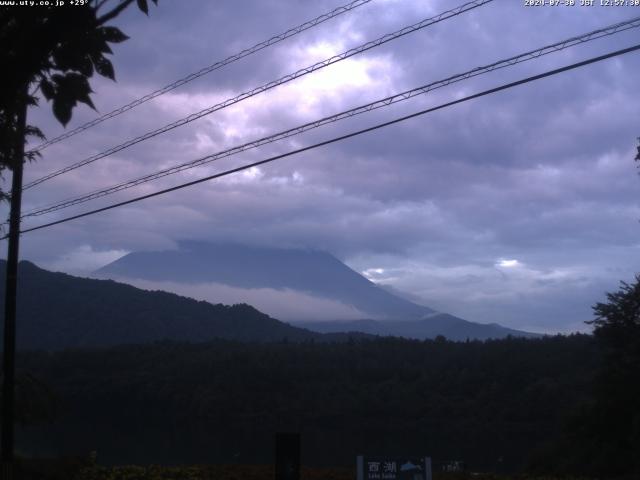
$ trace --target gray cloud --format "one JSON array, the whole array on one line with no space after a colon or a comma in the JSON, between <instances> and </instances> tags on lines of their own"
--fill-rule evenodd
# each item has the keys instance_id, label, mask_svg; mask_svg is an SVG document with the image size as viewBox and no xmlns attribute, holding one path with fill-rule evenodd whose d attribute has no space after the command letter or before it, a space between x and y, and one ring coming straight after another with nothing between
<instances>
[{"instance_id":1,"label":"gray cloud","mask_svg":"<svg viewBox=\"0 0 640 480\"><path fill-rule=\"evenodd\" d=\"M373 279L421 296L428 305L477 321L497 321L508 326L546 331L577 329L590 315L590 306L621 280L631 280L638 267L638 182L634 160L640 102L635 88L640 56L632 54L467 103L221 180L23 236L22 256L65 271L85 271L114 252L174 247L179 238L230 240L262 244L311 247L329 250L360 271L382 268L391 274ZM208 117L25 192L25 210L96 189L231 146L621 20L634 14L634 8L524 8L520 2L499 1L386 45ZM119 83L96 79L96 101L101 113L334 7L336 2L252 1L160 3L148 19L132 10L120 22L132 39L118 47L114 59ZM454 6L451 2L379 0L164 96L99 127L47 149L43 159L27 167L26 177L32 179L301 67ZM253 151L89 204L100 206L319 141L525 76L636 43L638 33L634 30L436 91L426 96ZM52 120L48 104L29 112L30 121L43 127L49 138L64 130ZM73 126L94 117L90 110L81 106L74 114ZM24 222L27 226L62 217L62 213ZM495 267L509 258L520 262L516 268ZM80 206L64 213L84 211Z\"/></svg>"},{"instance_id":2,"label":"gray cloud","mask_svg":"<svg viewBox=\"0 0 640 480\"><path fill-rule=\"evenodd\" d=\"M159 290L166 291L208 302L229 304L248 303L261 311L281 320L298 322L332 320L353 320L370 317L355 308L340 302L315 296L302 292L289 289L277 289L265 288L245 289L217 283L204 283L187 285L174 282L163 282L138 279L121 279L124 282L146 290Z\"/></svg>"}]
</instances>

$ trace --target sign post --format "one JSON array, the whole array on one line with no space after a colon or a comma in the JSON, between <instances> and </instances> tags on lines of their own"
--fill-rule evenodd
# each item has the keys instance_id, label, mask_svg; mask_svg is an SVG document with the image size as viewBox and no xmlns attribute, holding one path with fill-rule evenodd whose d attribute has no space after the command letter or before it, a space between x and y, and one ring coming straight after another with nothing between
<instances>
[{"instance_id":1,"label":"sign post","mask_svg":"<svg viewBox=\"0 0 640 480\"><path fill-rule=\"evenodd\" d=\"M357 467L357 480L432 480L431 458L426 456L418 458L414 457L367 457L361 455L357 457L356 465Z\"/></svg>"},{"instance_id":2,"label":"sign post","mask_svg":"<svg viewBox=\"0 0 640 480\"><path fill-rule=\"evenodd\" d=\"M275 476L276 480L300 480L300 433L276 433L276 455Z\"/></svg>"}]
</instances>

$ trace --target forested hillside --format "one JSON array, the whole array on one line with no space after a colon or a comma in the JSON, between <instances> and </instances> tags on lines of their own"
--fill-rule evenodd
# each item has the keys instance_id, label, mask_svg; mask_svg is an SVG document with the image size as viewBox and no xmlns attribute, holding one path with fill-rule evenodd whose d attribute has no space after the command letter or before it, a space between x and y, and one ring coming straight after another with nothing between
<instances>
[{"instance_id":1,"label":"forested hillside","mask_svg":"<svg viewBox=\"0 0 640 480\"><path fill-rule=\"evenodd\" d=\"M82 278L46 271L27 261L22 261L19 266L18 323L17 348L54 350L66 348L109 346L131 343L147 343L169 339L179 341L204 341L216 338L244 341L278 341L286 338L292 341L314 338L347 338L343 335L326 336L281 322L245 304L231 306L200 301L161 291L147 291L113 281ZM0 261L0 291L4 291L6 261ZM0 300L0 309L3 308L4 296Z\"/></svg>"},{"instance_id":2,"label":"forested hillside","mask_svg":"<svg viewBox=\"0 0 640 480\"><path fill-rule=\"evenodd\" d=\"M25 452L56 453L79 453L97 450L100 462L131 463L271 463L274 431L301 431L304 465L352 465L356 454L430 454L435 460L462 459L475 469L510 470L523 468L538 451L560 435L567 415L590 398L591 381L599 359L592 336L575 336L538 339L513 339L485 342L412 341L391 339L335 344L304 343L246 344L220 341L198 344L173 343L51 353L39 352L23 353L19 359L20 368L51 387L57 406L57 421L20 431L20 444Z\"/></svg>"}]
</instances>

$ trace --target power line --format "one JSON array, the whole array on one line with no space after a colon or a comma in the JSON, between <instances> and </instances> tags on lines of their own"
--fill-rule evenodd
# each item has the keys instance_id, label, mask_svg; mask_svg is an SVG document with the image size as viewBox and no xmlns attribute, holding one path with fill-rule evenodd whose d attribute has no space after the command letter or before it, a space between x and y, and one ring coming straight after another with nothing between
<instances>
[{"instance_id":1,"label":"power line","mask_svg":"<svg viewBox=\"0 0 640 480\"><path fill-rule=\"evenodd\" d=\"M314 27L324 22L371 2L373 0L355 0L348 4L338 7L331 11L299 25L228 57L223 60L216 62L184 77L177 80L172 83L150 93L114 110L45 142L33 148L30 152L42 151L49 146L71 137L95 126L109 119L113 118L146 102L166 93L207 74L278 43Z\"/></svg>"},{"instance_id":2,"label":"power line","mask_svg":"<svg viewBox=\"0 0 640 480\"><path fill-rule=\"evenodd\" d=\"M164 126L129 140L102 152L82 160L71 165L27 183L22 189L25 190L58 176L111 155L139 143L194 121L205 116L230 106L321 69L401 37L459 15L493 1L494 0L474 0L460 6L419 22L383 36L314 64L245 92Z\"/></svg>"},{"instance_id":3,"label":"power line","mask_svg":"<svg viewBox=\"0 0 640 480\"><path fill-rule=\"evenodd\" d=\"M461 81L520 63L531 60L581 44L630 29L640 27L640 16L632 19L621 22L578 36L574 37L502 60L458 74L354 108L265 137L206 156L159 171L80 196L65 200L27 212L22 218L42 215L63 209L121 191L160 178L224 158L283 139L291 137L312 129L397 103Z\"/></svg>"},{"instance_id":4,"label":"power line","mask_svg":"<svg viewBox=\"0 0 640 480\"><path fill-rule=\"evenodd\" d=\"M561 73L611 58L635 51L640 50L640 44L579 62L509 83L427 109L386 122L308 146L235 168L199 179L135 198L44 224L22 230L20 233L25 233L53 226L130 204L185 188L214 179L230 175L237 172L258 166L334 143L398 123L458 104L515 87ZM0 239L8 238L5 236Z\"/></svg>"}]
</instances>

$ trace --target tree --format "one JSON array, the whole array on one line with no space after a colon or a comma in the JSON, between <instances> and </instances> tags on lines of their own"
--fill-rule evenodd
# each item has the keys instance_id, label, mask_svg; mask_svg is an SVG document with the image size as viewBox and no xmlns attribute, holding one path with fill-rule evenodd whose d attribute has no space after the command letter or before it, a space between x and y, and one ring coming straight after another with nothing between
<instances>
[{"instance_id":1,"label":"tree","mask_svg":"<svg viewBox=\"0 0 640 480\"><path fill-rule=\"evenodd\" d=\"M619 291L612 293L607 293L607 303L597 303L593 308L596 318L588 323L595 325L594 334L615 351L626 348L635 340L635 336L640 332L640 275L636 275L634 285L623 281Z\"/></svg>"},{"instance_id":2,"label":"tree","mask_svg":"<svg viewBox=\"0 0 640 480\"><path fill-rule=\"evenodd\" d=\"M606 294L607 301L596 303L593 307L595 320L585 322L594 326L594 336L602 356L601 366L593 384L592 401L573 414L569 420L564 437L553 443L538 461L543 470L564 473L581 473L606 477L627 475L631 478L639 478L640 471L640 275L636 275L634 283L621 282L618 291ZM635 161L640 162L640 139L639 137Z\"/></svg>"},{"instance_id":3,"label":"tree","mask_svg":"<svg viewBox=\"0 0 640 480\"><path fill-rule=\"evenodd\" d=\"M28 136L43 137L41 130L26 123L27 108L38 104L37 91L51 103L54 115L65 126L71 118L73 109L79 102L95 109L90 96L92 92L89 81L94 72L115 80L114 68L106 55L113 53L108 43L119 43L129 38L117 28L107 24L131 5L135 0L122 0L117 5L109 0L79 0L76 4L41 6L14 5L0 7L0 102L0 176L6 168L12 171L12 187L10 196L0 190L0 200L11 201L6 275L2 402L2 475L12 476L15 387L15 308L19 235L21 208L22 170L25 159L33 160L38 154L24 151ZM148 14L148 0L136 0L139 9Z\"/></svg>"},{"instance_id":4,"label":"tree","mask_svg":"<svg viewBox=\"0 0 640 480\"><path fill-rule=\"evenodd\" d=\"M83 4L41 8L12 6L0 7L0 69L2 73L0 95L0 174L5 168L13 169L17 156L16 148L29 136L42 137L42 132L36 127L27 125L23 136L20 131L18 116L24 105L35 106L39 102L35 92L40 92L45 99L51 102L54 115L65 126L71 118L73 109L79 102L95 108L90 96L92 92L89 80L95 72L107 78L115 79L114 68L107 56L113 52L108 44L124 42L128 37L117 28L106 24L127 8L135 0L126 0L104 12L105 8L112 3L108 0L97 0ZM137 5L143 12L148 13L147 0L137 0ZM0 192L2 200L9 198L6 193ZM33 160L35 155L30 154L28 159Z\"/></svg>"},{"instance_id":5,"label":"tree","mask_svg":"<svg viewBox=\"0 0 640 480\"><path fill-rule=\"evenodd\" d=\"M603 349L604 364L596 380L595 399L594 409L590 412L589 430L594 457L600 459L602 470L622 474L640 474L640 468L640 275L636 275L634 283L621 282L620 289L616 292L607 294L607 303L596 303L593 308L596 318L589 323L595 325L594 334Z\"/></svg>"}]
</instances>

